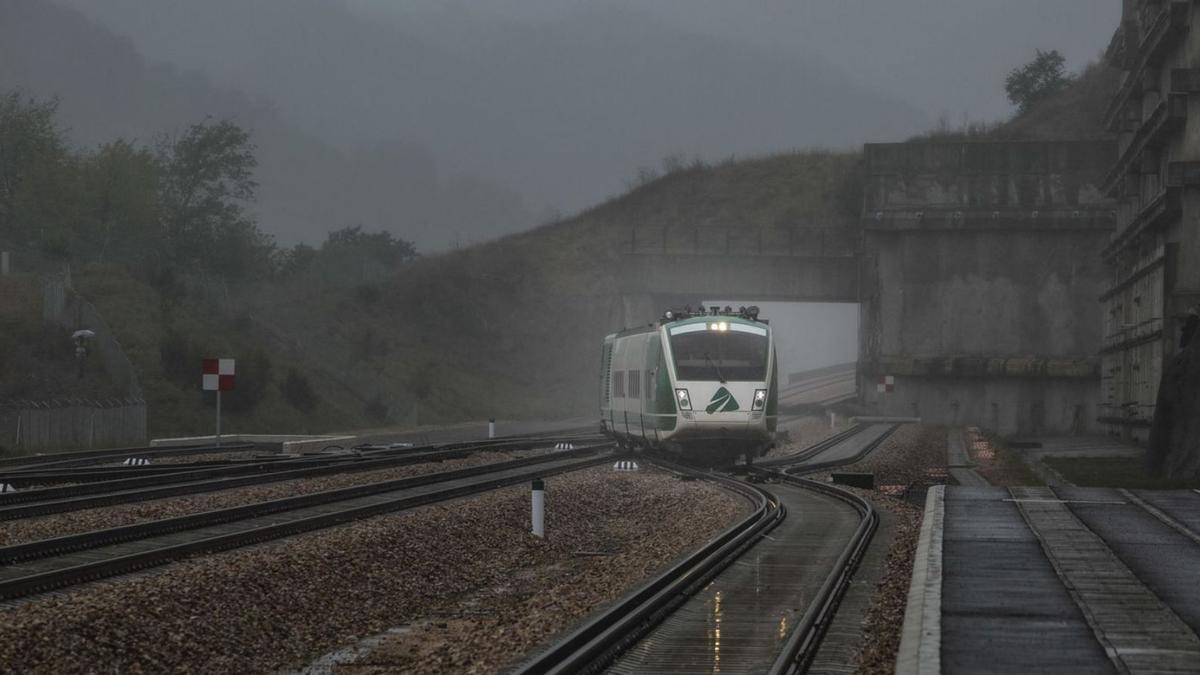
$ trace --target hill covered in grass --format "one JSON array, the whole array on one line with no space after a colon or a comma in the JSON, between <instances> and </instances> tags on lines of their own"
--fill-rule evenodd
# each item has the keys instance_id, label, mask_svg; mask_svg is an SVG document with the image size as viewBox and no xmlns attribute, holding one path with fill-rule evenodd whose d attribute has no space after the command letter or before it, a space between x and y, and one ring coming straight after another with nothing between
<instances>
[{"instance_id":1,"label":"hill covered in grass","mask_svg":"<svg viewBox=\"0 0 1200 675\"><path fill-rule=\"evenodd\" d=\"M847 224L858 218L861 201L859 157L856 153L798 152L707 166L680 167L574 217L485 244L416 260L381 282L341 290L303 281L272 284L247 300L247 310L279 335L287 335L308 360L321 360L357 390L387 403L390 419L427 423L489 417L595 414L600 343L605 334L621 329L619 262L631 225L678 226L733 225L747 228Z\"/></svg>"}]
</instances>

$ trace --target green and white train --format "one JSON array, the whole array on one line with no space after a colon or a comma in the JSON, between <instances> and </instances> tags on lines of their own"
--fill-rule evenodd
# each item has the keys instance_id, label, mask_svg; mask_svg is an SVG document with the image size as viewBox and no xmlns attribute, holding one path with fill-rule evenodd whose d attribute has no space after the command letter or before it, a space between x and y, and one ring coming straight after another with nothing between
<instances>
[{"instance_id":1,"label":"green and white train","mask_svg":"<svg viewBox=\"0 0 1200 675\"><path fill-rule=\"evenodd\" d=\"M773 446L777 422L778 386L773 336L767 321L759 320L757 307L715 309L665 313L659 324L609 335L604 339L600 388L602 428L622 445L668 451L700 463L727 464L744 455L748 463Z\"/></svg>"}]
</instances>

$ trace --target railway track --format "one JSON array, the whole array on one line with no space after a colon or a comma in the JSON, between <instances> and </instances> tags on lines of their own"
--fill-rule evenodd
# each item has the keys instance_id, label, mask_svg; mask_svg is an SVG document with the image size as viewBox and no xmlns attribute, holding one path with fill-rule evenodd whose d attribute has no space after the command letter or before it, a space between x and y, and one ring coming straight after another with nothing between
<instances>
[{"instance_id":1,"label":"railway track","mask_svg":"<svg viewBox=\"0 0 1200 675\"><path fill-rule=\"evenodd\" d=\"M65 467L80 466L108 461L117 461L132 457L154 457L217 454L253 450L259 446L249 443L216 445L212 444L170 447L141 447L79 451L4 458L0 460L0 468L6 471L15 469L37 467Z\"/></svg>"},{"instance_id":2,"label":"railway track","mask_svg":"<svg viewBox=\"0 0 1200 675\"><path fill-rule=\"evenodd\" d=\"M800 461L798 472L825 469L831 464L857 461L878 447L897 425L860 425L797 455L759 465L753 471L771 483L771 489L723 476L702 475L746 496L755 505L752 513L705 546L593 617L520 667L523 675L549 673L736 672L780 674L802 672L812 660L839 601L879 522L871 503L849 491L796 476L784 469ZM812 461L849 444L853 451L838 454L836 459ZM793 608L797 598L807 598L802 615ZM699 476L695 470L669 466L676 471ZM806 516L787 519L788 512L802 513Z\"/></svg>"},{"instance_id":3,"label":"railway track","mask_svg":"<svg viewBox=\"0 0 1200 675\"><path fill-rule=\"evenodd\" d=\"M479 493L548 476L586 468L609 460L611 444L605 442L547 455L363 485L68 536L0 548L0 600L12 600L167 563L194 554L228 550L372 516Z\"/></svg>"},{"instance_id":4,"label":"railway track","mask_svg":"<svg viewBox=\"0 0 1200 675\"><path fill-rule=\"evenodd\" d=\"M210 492L295 479L374 470L460 458L480 451L505 451L524 450L546 445L550 441L542 437L532 437L455 443L419 448L384 449L360 454L344 454L328 457L310 457L281 461L243 463L173 472L152 474L0 494L0 521L32 517L119 504ZM595 443L599 436L569 436L571 443Z\"/></svg>"}]
</instances>

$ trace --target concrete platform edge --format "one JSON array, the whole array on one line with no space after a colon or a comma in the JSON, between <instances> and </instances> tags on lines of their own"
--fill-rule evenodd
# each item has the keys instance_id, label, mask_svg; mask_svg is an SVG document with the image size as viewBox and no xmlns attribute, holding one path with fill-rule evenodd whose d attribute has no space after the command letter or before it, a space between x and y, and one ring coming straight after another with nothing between
<instances>
[{"instance_id":1,"label":"concrete platform edge","mask_svg":"<svg viewBox=\"0 0 1200 675\"><path fill-rule=\"evenodd\" d=\"M897 675L910 675L940 673L940 631L942 576L942 554L945 486L939 485L929 489L916 552L895 671Z\"/></svg>"}]
</instances>

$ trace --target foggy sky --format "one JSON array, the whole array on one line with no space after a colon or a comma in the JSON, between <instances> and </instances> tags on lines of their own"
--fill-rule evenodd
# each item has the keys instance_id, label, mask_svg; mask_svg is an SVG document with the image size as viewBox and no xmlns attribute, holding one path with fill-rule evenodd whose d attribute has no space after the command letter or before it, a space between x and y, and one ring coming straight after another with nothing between
<instances>
[{"instance_id":1,"label":"foggy sky","mask_svg":"<svg viewBox=\"0 0 1200 675\"><path fill-rule=\"evenodd\" d=\"M276 110L282 119L339 148L360 148L396 142L426 153L449 175L467 175L521 195L532 213L551 208L571 212L623 191L639 165L655 165L668 153L719 159L815 146L850 148L869 141L899 140L932 126L941 114L951 122L995 120L1012 112L1002 90L1005 72L1030 58L1035 48L1063 50L1074 70L1097 56L1117 27L1119 0L697 0L487 0L154 0L60 0L127 37L148 59L202 72L215 86L232 88ZM289 234L270 222L263 224L287 242ZM404 204L382 205L403 216Z\"/></svg>"},{"instance_id":2,"label":"foggy sky","mask_svg":"<svg viewBox=\"0 0 1200 675\"><path fill-rule=\"evenodd\" d=\"M633 6L651 13L668 24L805 59L817 58L843 71L849 78L898 98L934 116L945 114L952 122L994 120L1013 112L1002 89L1003 77L1011 69L1029 59L1035 49L1059 49L1067 58L1070 69L1077 70L1100 55L1118 25L1122 0L748 0L742 3L723 0L492 0L482 4L456 0L348 0L352 6L420 11L450 6L469 7L476 13L482 5L495 14L530 23L551 21L586 5Z\"/></svg>"}]
</instances>

